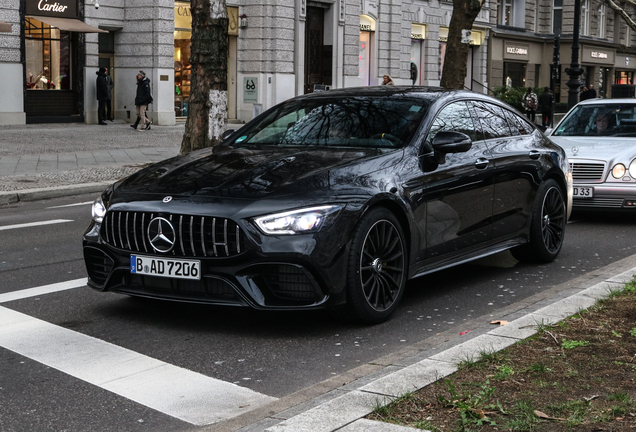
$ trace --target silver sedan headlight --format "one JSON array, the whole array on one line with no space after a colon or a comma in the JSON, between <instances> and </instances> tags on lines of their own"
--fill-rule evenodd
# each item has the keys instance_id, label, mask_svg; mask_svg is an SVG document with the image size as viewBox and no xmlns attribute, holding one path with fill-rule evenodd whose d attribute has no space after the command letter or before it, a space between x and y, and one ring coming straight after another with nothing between
<instances>
[{"instance_id":1,"label":"silver sedan headlight","mask_svg":"<svg viewBox=\"0 0 636 432\"><path fill-rule=\"evenodd\" d=\"M613 167L612 172L612 176L617 179L621 179L625 174L626 172L626 168L623 164L619 163Z\"/></svg>"},{"instance_id":2,"label":"silver sedan headlight","mask_svg":"<svg viewBox=\"0 0 636 432\"><path fill-rule=\"evenodd\" d=\"M263 233L271 235L286 235L303 234L316 232L322 228L327 226L333 222L339 213L344 207L344 205L325 205L269 215L255 218L254 221Z\"/></svg>"},{"instance_id":3,"label":"silver sedan headlight","mask_svg":"<svg viewBox=\"0 0 636 432\"><path fill-rule=\"evenodd\" d=\"M101 198L101 197L96 200L95 201L92 206L92 219L97 223L102 223L104 217L106 213L106 209Z\"/></svg>"}]
</instances>

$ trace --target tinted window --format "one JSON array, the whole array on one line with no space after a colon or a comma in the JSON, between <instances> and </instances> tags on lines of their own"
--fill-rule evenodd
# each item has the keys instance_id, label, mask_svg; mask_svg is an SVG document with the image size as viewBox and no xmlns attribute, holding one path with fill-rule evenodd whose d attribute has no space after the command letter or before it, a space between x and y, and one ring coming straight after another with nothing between
<instances>
[{"instance_id":1,"label":"tinted window","mask_svg":"<svg viewBox=\"0 0 636 432\"><path fill-rule=\"evenodd\" d=\"M481 124L484 137L486 140L490 139L510 136L511 134L503 109L493 104L481 102L475 102L474 105L476 114Z\"/></svg>"},{"instance_id":2,"label":"tinted window","mask_svg":"<svg viewBox=\"0 0 636 432\"><path fill-rule=\"evenodd\" d=\"M516 114L508 110L504 110L507 119L513 136L518 135L527 135L532 133L533 129L531 125L522 118Z\"/></svg>"},{"instance_id":3,"label":"tinted window","mask_svg":"<svg viewBox=\"0 0 636 432\"><path fill-rule=\"evenodd\" d=\"M434 121L428 134L427 141L430 143L436 134L441 131L455 131L464 133L470 137L474 142L477 138L476 133L472 118L468 109L466 102L456 102L446 106L439 112Z\"/></svg>"},{"instance_id":4,"label":"tinted window","mask_svg":"<svg viewBox=\"0 0 636 432\"><path fill-rule=\"evenodd\" d=\"M602 105L579 105L572 111L558 127L553 135L560 136L636 136L636 105L630 104L613 104L610 103Z\"/></svg>"},{"instance_id":5,"label":"tinted window","mask_svg":"<svg viewBox=\"0 0 636 432\"><path fill-rule=\"evenodd\" d=\"M245 131L243 135L235 139L234 144L243 146L256 145L355 147L381 147L392 148L401 147L410 142L422 119L428 111L428 101L424 99L396 95L388 97L350 97L332 98L326 97L292 100L268 112L263 119Z\"/></svg>"}]
</instances>

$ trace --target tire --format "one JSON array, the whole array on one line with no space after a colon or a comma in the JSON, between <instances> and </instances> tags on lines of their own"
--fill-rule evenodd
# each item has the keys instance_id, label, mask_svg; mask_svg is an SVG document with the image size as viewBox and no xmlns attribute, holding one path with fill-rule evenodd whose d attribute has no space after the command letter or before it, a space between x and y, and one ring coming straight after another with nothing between
<instances>
[{"instance_id":1,"label":"tire","mask_svg":"<svg viewBox=\"0 0 636 432\"><path fill-rule=\"evenodd\" d=\"M392 212L384 208L375 208L365 215L358 224L355 230L349 254L347 276L347 310L351 317L359 322L367 324L376 324L387 320L395 311L403 294L408 272L408 257L404 233L397 219Z\"/></svg>"},{"instance_id":2,"label":"tire","mask_svg":"<svg viewBox=\"0 0 636 432\"><path fill-rule=\"evenodd\" d=\"M549 179L539 187L531 218L530 235L529 243L516 247L511 250L513 257L520 261L526 262L545 263L552 262L558 255L562 247L565 233L565 226L567 222L565 201L562 190L554 180Z\"/></svg>"}]
</instances>

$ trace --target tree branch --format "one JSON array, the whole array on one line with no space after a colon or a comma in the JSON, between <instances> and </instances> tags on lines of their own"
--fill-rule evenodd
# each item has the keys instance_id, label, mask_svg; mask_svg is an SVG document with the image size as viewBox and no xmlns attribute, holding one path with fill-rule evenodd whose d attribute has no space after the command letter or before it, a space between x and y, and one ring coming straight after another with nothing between
<instances>
[{"instance_id":1,"label":"tree branch","mask_svg":"<svg viewBox=\"0 0 636 432\"><path fill-rule=\"evenodd\" d=\"M636 31L636 22L631 18L627 12L616 3L612 0L604 0L609 6L612 9L618 12L625 21L627 25L631 28ZM632 0L623 0L628 3L636 6L636 1Z\"/></svg>"}]
</instances>

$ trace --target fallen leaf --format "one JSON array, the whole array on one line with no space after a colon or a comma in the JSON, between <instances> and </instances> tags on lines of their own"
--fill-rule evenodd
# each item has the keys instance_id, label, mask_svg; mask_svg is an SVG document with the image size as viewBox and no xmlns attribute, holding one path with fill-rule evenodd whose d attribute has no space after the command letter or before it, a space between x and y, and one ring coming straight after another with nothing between
<instances>
[{"instance_id":1,"label":"fallen leaf","mask_svg":"<svg viewBox=\"0 0 636 432\"><path fill-rule=\"evenodd\" d=\"M468 331L460 332L459 335L464 335L472 331L470 330L466 330Z\"/></svg>"},{"instance_id":2,"label":"fallen leaf","mask_svg":"<svg viewBox=\"0 0 636 432\"><path fill-rule=\"evenodd\" d=\"M490 324L497 324L501 326L503 326L509 323L508 321L502 320L495 320L490 322L492 323Z\"/></svg>"},{"instance_id":3,"label":"fallen leaf","mask_svg":"<svg viewBox=\"0 0 636 432\"><path fill-rule=\"evenodd\" d=\"M552 417L538 410L535 410L534 413L536 415L540 418L541 418L549 420L556 420L565 421L565 419Z\"/></svg>"}]
</instances>

